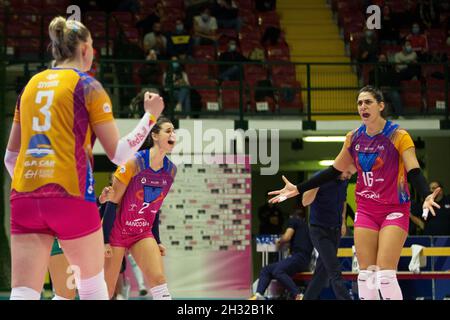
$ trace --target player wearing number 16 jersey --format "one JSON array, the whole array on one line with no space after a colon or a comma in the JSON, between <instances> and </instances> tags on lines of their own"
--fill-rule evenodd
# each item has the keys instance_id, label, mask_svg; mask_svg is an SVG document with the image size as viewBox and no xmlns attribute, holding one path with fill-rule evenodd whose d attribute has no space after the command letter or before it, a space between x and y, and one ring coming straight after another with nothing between
<instances>
[{"instance_id":1,"label":"player wearing number 16 jersey","mask_svg":"<svg viewBox=\"0 0 450 320\"><path fill-rule=\"evenodd\" d=\"M77 287L81 299L108 299L103 270L103 256L104 248L100 220L95 201L94 188L92 147L97 136L110 160L117 164L126 162L141 146L164 107L161 96L146 93L144 106L146 113L131 133L121 139L112 115L111 101L100 83L84 72L91 69L93 54L92 40L89 30L79 21L56 17L50 22L49 29L53 56L57 67L42 72L32 77L18 98L12 127L5 156L5 164L12 178L11 201L11 235L12 283L11 299L39 299L54 237L58 238L69 263L79 268Z\"/></svg>"}]
</instances>

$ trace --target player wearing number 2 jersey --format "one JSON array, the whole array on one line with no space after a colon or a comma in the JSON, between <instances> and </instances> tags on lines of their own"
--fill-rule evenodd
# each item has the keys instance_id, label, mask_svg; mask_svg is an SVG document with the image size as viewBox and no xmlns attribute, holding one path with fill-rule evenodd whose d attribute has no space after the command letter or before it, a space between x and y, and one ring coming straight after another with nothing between
<instances>
[{"instance_id":1,"label":"player wearing number 2 jersey","mask_svg":"<svg viewBox=\"0 0 450 320\"><path fill-rule=\"evenodd\" d=\"M154 300L171 298L164 275L161 256L165 254L165 247L160 243L159 234L159 210L172 185L176 172L176 167L165 155L173 149L176 139L173 126L169 119L160 117L153 128L149 139L152 148L137 152L135 157L117 168L114 177L113 185L114 195L111 202L107 202L103 224L106 247L105 275L110 296L112 296L118 277L121 262L126 250L129 250L143 273L150 288ZM120 205L116 219L116 205Z\"/></svg>"},{"instance_id":2,"label":"player wearing number 2 jersey","mask_svg":"<svg viewBox=\"0 0 450 320\"><path fill-rule=\"evenodd\" d=\"M297 195L336 178L345 169L352 165L357 166L358 176L356 191L357 207L354 233L356 252L360 270L358 277L358 293L361 300L379 300L379 290L384 300L398 300L403 298L396 276L396 270L403 246L408 234L409 208L410 202L407 181L411 182L420 195L426 197L422 207L434 213L433 207L439 207L434 200L440 189L431 193L418 163L412 139L406 131L382 117L381 113L385 107L382 93L378 89L368 86L360 90L357 102L363 125L352 132L348 133L343 147L332 166L309 180L296 186L283 177L286 184L284 188L270 193L276 196L269 201L276 203Z\"/></svg>"},{"instance_id":3,"label":"player wearing number 2 jersey","mask_svg":"<svg viewBox=\"0 0 450 320\"><path fill-rule=\"evenodd\" d=\"M18 98L14 119L5 156L5 164L12 178L11 201L11 234L12 280L11 299L39 299L54 237L58 238L70 264L79 268L77 287L81 299L108 299L103 270L103 239L100 220L95 201L94 188L92 147L97 136L108 157L116 164L125 163L141 146L165 105L158 95L146 94L144 106L146 113L132 132L121 139L112 115L111 101L100 83L85 73L91 68L93 56L92 38L88 29L78 21L55 17L48 26L56 67L33 76Z\"/></svg>"}]
</instances>

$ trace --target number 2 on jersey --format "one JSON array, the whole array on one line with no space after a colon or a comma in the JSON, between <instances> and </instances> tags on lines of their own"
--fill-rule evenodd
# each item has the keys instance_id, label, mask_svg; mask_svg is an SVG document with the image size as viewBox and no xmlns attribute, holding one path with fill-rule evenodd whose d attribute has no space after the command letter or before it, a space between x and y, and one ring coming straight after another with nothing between
<instances>
[{"instance_id":1,"label":"number 2 on jersey","mask_svg":"<svg viewBox=\"0 0 450 320\"><path fill-rule=\"evenodd\" d=\"M52 90L47 90L45 91L38 91L37 93L35 102L39 105L43 102L43 98L47 98L46 99L44 106L39 110L44 116L44 124L41 125L39 122L39 117L33 117L32 130L41 132L48 131L51 127L51 114L49 109L52 104L54 95L54 91Z\"/></svg>"},{"instance_id":2,"label":"number 2 on jersey","mask_svg":"<svg viewBox=\"0 0 450 320\"><path fill-rule=\"evenodd\" d=\"M140 214L144 214L145 213L144 210L150 206L150 203L144 202L143 201L143 205L142 207L139 211L138 213Z\"/></svg>"}]
</instances>

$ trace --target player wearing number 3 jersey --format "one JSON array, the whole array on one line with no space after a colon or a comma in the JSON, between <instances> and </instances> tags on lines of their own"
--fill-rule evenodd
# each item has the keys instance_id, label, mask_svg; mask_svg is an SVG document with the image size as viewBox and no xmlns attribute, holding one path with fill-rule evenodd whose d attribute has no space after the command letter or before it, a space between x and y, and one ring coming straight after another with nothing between
<instances>
[{"instance_id":1,"label":"player wearing number 3 jersey","mask_svg":"<svg viewBox=\"0 0 450 320\"><path fill-rule=\"evenodd\" d=\"M86 73L91 68L93 57L92 39L89 30L80 22L57 17L50 22L49 33L56 67L36 74L27 84L18 98L13 123L5 156L5 164L12 178L11 201L11 235L12 279L11 299L39 299L43 284L53 241L57 237L70 264L78 267L80 271L77 282L80 299L108 299L103 270L103 257L104 247L100 220L95 200L92 149L97 136L110 160L117 164L126 162L141 146L165 106L161 97L147 93L145 99L145 114L132 132L121 139L113 118L111 101L100 83Z\"/></svg>"}]
</instances>

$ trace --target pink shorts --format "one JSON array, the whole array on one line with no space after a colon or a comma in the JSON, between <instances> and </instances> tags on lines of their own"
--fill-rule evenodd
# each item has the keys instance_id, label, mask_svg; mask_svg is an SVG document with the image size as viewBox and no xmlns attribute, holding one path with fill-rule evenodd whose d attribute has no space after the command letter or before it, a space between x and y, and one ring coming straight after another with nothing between
<instances>
[{"instance_id":1,"label":"pink shorts","mask_svg":"<svg viewBox=\"0 0 450 320\"><path fill-rule=\"evenodd\" d=\"M148 238L154 238L153 234L150 232L145 232L133 235L128 235L122 234L119 227L115 224L111 232L109 240L109 244L112 246L117 247L123 247L127 249L130 249L134 244L143 239Z\"/></svg>"},{"instance_id":2,"label":"pink shorts","mask_svg":"<svg viewBox=\"0 0 450 320\"><path fill-rule=\"evenodd\" d=\"M101 223L98 209L95 202L90 202L80 199L66 197L68 198L17 198L10 201L11 207L11 234L20 234L39 233L52 235L62 240L69 240L79 238L93 233L101 228Z\"/></svg>"},{"instance_id":3,"label":"pink shorts","mask_svg":"<svg viewBox=\"0 0 450 320\"><path fill-rule=\"evenodd\" d=\"M409 223L410 207L409 203L405 205L383 206L364 206L358 205L357 211L355 214L355 218L354 227L360 227L372 229L378 231L387 226L393 225L399 227L408 232L409 228Z\"/></svg>"}]
</instances>

